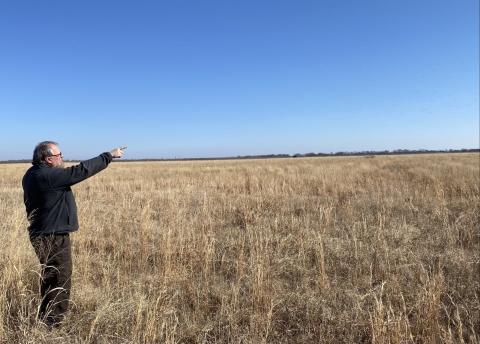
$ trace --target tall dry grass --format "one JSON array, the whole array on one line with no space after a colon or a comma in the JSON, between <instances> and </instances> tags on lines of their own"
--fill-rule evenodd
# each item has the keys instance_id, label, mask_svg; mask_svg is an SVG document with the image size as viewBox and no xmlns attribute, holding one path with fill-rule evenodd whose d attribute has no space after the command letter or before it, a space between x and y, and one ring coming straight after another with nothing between
<instances>
[{"instance_id":1,"label":"tall dry grass","mask_svg":"<svg viewBox=\"0 0 480 344\"><path fill-rule=\"evenodd\" d=\"M479 343L479 154L444 154L439 155L385 156L368 159L360 157L225 161L115 163L98 175L74 187L78 206L81 229L73 235L74 267L71 311L63 328L49 333L37 322L39 265L27 237L25 212L22 200L21 178L28 164L0 165L0 293L0 343L243 343Z\"/></svg>"}]
</instances>

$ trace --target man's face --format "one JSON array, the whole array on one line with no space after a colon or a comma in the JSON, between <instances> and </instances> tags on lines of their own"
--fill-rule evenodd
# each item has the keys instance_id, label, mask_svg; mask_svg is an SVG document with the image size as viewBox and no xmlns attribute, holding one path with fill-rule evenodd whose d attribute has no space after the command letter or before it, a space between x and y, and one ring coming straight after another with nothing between
<instances>
[{"instance_id":1,"label":"man's face","mask_svg":"<svg viewBox=\"0 0 480 344\"><path fill-rule=\"evenodd\" d=\"M63 168L64 166L63 159L63 155L57 145L50 145L50 149L52 153L52 155L48 157L45 158L46 163L50 166L52 167L59 168Z\"/></svg>"}]
</instances>

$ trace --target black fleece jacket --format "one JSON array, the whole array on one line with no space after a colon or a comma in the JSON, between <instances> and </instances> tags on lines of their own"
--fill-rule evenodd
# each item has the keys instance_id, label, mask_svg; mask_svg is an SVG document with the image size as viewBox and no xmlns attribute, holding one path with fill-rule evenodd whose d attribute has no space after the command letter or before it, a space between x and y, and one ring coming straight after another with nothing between
<instances>
[{"instance_id":1,"label":"black fleece jacket","mask_svg":"<svg viewBox=\"0 0 480 344\"><path fill-rule=\"evenodd\" d=\"M78 230L79 226L77 214L77 209L71 186L76 184L96 174L106 168L112 160L112 155L107 152L92 159L87 160L75 166L64 168L57 168L51 167L45 164L35 165L28 169L23 178L22 183L24 194L24 201L30 225L28 229L31 235L55 233L59 234L71 232Z\"/></svg>"}]
</instances>

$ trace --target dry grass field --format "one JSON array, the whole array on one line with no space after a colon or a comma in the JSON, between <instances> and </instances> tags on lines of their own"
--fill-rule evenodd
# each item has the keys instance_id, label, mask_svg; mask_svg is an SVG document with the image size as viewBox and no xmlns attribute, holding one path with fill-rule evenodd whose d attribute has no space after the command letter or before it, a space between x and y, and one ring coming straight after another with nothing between
<instances>
[{"instance_id":1,"label":"dry grass field","mask_svg":"<svg viewBox=\"0 0 480 344\"><path fill-rule=\"evenodd\" d=\"M73 235L74 270L71 309L62 329L47 332L37 320L39 266L26 232L27 223L22 198L21 179L29 164L0 165L0 285L0 343L410 343L478 343L480 339L479 222L479 154L433 154L396 156L311 158L218 161L113 163L108 169L74 187L81 229Z\"/></svg>"}]
</instances>

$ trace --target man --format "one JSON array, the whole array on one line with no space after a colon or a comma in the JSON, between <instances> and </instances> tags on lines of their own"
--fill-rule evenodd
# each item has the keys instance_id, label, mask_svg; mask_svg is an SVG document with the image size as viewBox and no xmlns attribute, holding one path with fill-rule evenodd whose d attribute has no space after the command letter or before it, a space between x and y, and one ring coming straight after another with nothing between
<instances>
[{"instance_id":1,"label":"man","mask_svg":"<svg viewBox=\"0 0 480 344\"><path fill-rule=\"evenodd\" d=\"M42 300L38 315L41 321L50 328L59 326L68 308L71 285L72 264L70 240L69 233L76 231L79 227L76 205L71 186L80 182L92 176L106 168L113 158L121 158L126 147L120 147L108 152L103 153L93 159L87 160L75 166L64 168L63 157L57 143L50 141L45 141L38 144L34 149L32 165L23 177L22 184L24 192L24 202L30 224L28 228L30 240L37 256L42 266L40 285Z\"/></svg>"}]
</instances>

